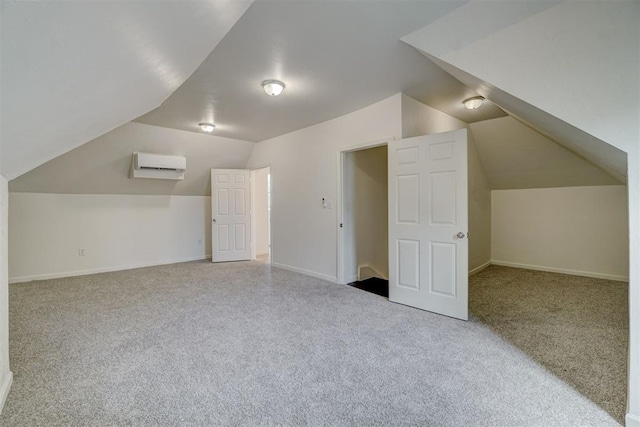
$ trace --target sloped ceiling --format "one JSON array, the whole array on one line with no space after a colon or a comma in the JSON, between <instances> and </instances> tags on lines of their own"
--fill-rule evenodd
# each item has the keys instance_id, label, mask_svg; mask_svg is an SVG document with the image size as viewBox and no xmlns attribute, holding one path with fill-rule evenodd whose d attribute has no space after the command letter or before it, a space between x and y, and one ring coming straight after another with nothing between
<instances>
[{"instance_id":1,"label":"sloped ceiling","mask_svg":"<svg viewBox=\"0 0 640 427\"><path fill-rule=\"evenodd\" d=\"M472 121L504 116L504 112L494 105L472 115L460 102L467 97L478 95L401 41L400 37L429 23L462 5L465 1L352 1L257 1L189 79L157 109L137 119L138 122L197 132L199 122L215 122L217 135L258 142L346 114L401 92L465 121ZM266 79L279 79L287 83L284 93L277 97L267 97L259 84Z\"/></svg>"},{"instance_id":2,"label":"sloped ceiling","mask_svg":"<svg viewBox=\"0 0 640 427\"><path fill-rule=\"evenodd\" d=\"M622 183L626 183L627 177L627 156L625 152L614 146L534 106L486 82L482 81L476 77L444 62L434 58L435 62L469 86L474 87L488 99L499 105L511 116L561 145L567 149L602 169Z\"/></svg>"},{"instance_id":3,"label":"sloped ceiling","mask_svg":"<svg viewBox=\"0 0 640 427\"><path fill-rule=\"evenodd\" d=\"M483 164L491 189L518 189L621 184L617 179L553 141L511 117L504 117L470 124L471 129L479 155Z\"/></svg>"},{"instance_id":4,"label":"sloped ceiling","mask_svg":"<svg viewBox=\"0 0 640 427\"><path fill-rule=\"evenodd\" d=\"M400 91L473 124L479 150L493 188L523 188L624 183L626 160L625 153L423 50L428 48L442 56L452 55L522 20L555 7L559 1L521 2L468 2L435 2L375 3L351 2L256 2L230 30L251 2L164 2L162 8L149 8L147 2L114 3L110 2L5 3L2 21L3 50L2 167L10 178L93 139L91 143L43 165L11 182L10 191L64 192L69 193L207 194L207 181L200 171L213 167L243 167L248 144L244 141L220 145L221 138L211 147L201 144L181 148L186 136L167 127L194 131L199 121L215 121L219 126L215 135L245 135L250 141L286 132L368 105L383 94ZM206 158L210 167L197 166L198 180L171 184L127 180L130 152L161 149L168 153L189 153L192 165ZM94 140L138 112L163 101L216 45L200 67L162 106L137 120L158 126L128 124ZM470 113L459 101L475 91L494 101L523 123L508 118L483 121L505 113L490 103ZM269 76L287 80L286 96L279 98L266 97L258 83ZM420 49L424 55L397 41L402 34L434 20L432 24L402 39ZM81 164L82 179L68 171ZM142 135L153 135L160 142L155 146ZM193 137L204 142L212 136L199 134ZM482 17L480 25L461 25ZM203 158L197 158L195 147L203 149ZM218 149L223 146L230 151L227 156Z\"/></svg>"},{"instance_id":5,"label":"sloped ceiling","mask_svg":"<svg viewBox=\"0 0 640 427\"><path fill-rule=\"evenodd\" d=\"M622 149L637 143L638 92L638 20L640 8L638 2L548 2L539 8L532 7L530 2L491 2L473 1L437 22L403 38L405 42L415 47L456 78L504 109L509 114L601 168L621 182L626 182L627 155ZM449 42L452 28L466 28L481 15L485 17L480 34L462 30L456 42ZM516 8L508 20L495 19L490 12L493 7Z\"/></svg>"},{"instance_id":6,"label":"sloped ceiling","mask_svg":"<svg viewBox=\"0 0 640 427\"><path fill-rule=\"evenodd\" d=\"M12 192L61 193L72 194L134 194L210 196L210 169L215 168L244 168L251 154L254 143L130 122L48 162L11 181L8 188ZM187 170L183 181L151 179L133 179L129 178L132 153L136 151L163 154L184 156L187 160Z\"/></svg>"},{"instance_id":7,"label":"sloped ceiling","mask_svg":"<svg viewBox=\"0 0 640 427\"><path fill-rule=\"evenodd\" d=\"M2 99L2 157L0 166L2 174L11 179L57 156L91 140L157 107L185 81L227 33L251 4L251 0L168 1L159 2L143 1L115 2L110 1L2 2L1 29L2 53L1 87Z\"/></svg>"}]
</instances>

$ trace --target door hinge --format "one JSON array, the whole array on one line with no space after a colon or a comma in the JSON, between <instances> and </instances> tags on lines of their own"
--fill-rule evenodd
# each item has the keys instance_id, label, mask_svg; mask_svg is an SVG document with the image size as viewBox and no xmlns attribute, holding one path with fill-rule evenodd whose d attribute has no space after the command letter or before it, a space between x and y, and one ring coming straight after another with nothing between
<instances>
[{"instance_id":1,"label":"door hinge","mask_svg":"<svg viewBox=\"0 0 640 427\"><path fill-rule=\"evenodd\" d=\"M341 228L343 228L343 223L340 223L339 226Z\"/></svg>"}]
</instances>

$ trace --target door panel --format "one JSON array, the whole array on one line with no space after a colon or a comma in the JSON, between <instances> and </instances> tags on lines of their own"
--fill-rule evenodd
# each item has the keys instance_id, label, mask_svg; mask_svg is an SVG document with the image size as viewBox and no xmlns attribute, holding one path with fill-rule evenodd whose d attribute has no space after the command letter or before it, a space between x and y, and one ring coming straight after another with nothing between
<instances>
[{"instance_id":1,"label":"door panel","mask_svg":"<svg viewBox=\"0 0 640 427\"><path fill-rule=\"evenodd\" d=\"M416 224L419 222L419 174L413 174L409 175L397 176L397 192L398 196L397 213L397 219L399 223Z\"/></svg>"},{"instance_id":2,"label":"door panel","mask_svg":"<svg viewBox=\"0 0 640 427\"><path fill-rule=\"evenodd\" d=\"M212 195L212 262L247 260L251 259L250 234L250 171L246 170L212 169L211 173Z\"/></svg>"},{"instance_id":3,"label":"door panel","mask_svg":"<svg viewBox=\"0 0 640 427\"><path fill-rule=\"evenodd\" d=\"M247 246L246 245L246 229L244 224L235 224L235 246L236 250L242 250L240 251L246 250Z\"/></svg>"},{"instance_id":4,"label":"door panel","mask_svg":"<svg viewBox=\"0 0 640 427\"><path fill-rule=\"evenodd\" d=\"M430 206L430 225L434 226L439 225L456 225L456 176L455 172L444 172L440 173L433 173L430 175L431 191L432 200Z\"/></svg>"},{"instance_id":5,"label":"door panel","mask_svg":"<svg viewBox=\"0 0 640 427\"><path fill-rule=\"evenodd\" d=\"M454 280L447 280L451 277L456 277L456 249L455 244L447 243L430 242L430 255L429 270L431 271L430 284L432 293L456 298L456 284Z\"/></svg>"},{"instance_id":6,"label":"door panel","mask_svg":"<svg viewBox=\"0 0 640 427\"><path fill-rule=\"evenodd\" d=\"M229 224L221 224L216 226L217 228L217 238L218 246L217 248L219 252L229 252Z\"/></svg>"},{"instance_id":7,"label":"door panel","mask_svg":"<svg viewBox=\"0 0 640 427\"><path fill-rule=\"evenodd\" d=\"M420 242L416 240L399 239L397 240L398 250L398 286L419 290L420 286L419 278Z\"/></svg>"},{"instance_id":8,"label":"door panel","mask_svg":"<svg viewBox=\"0 0 640 427\"><path fill-rule=\"evenodd\" d=\"M224 215L228 215L229 198L228 189L226 188L219 188L215 192L218 205L217 208L217 215L220 216Z\"/></svg>"},{"instance_id":9,"label":"door panel","mask_svg":"<svg viewBox=\"0 0 640 427\"><path fill-rule=\"evenodd\" d=\"M467 232L468 228L467 207L467 133L465 129L456 131L396 141L389 143L389 296L392 301L466 320L468 316L468 247Z\"/></svg>"}]
</instances>

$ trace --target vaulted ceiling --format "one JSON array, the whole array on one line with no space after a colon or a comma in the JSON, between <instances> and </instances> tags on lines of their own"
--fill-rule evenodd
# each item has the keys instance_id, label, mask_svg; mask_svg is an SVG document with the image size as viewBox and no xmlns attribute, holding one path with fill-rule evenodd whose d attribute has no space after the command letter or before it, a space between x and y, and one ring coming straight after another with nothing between
<instances>
[{"instance_id":1,"label":"vaulted ceiling","mask_svg":"<svg viewBox=\"0 0 640 427\"><path fill-rule=\"evenodd\" d=\"M583 2L560 1L522 2L487 2L477 1L464 5L435 23L404 37L404 41L420 51L457 79L500 106L510 115L610 174L619 182L627 182L627 154L620 148L637 147L640 86L640 31L640 4L632 1L605 1ZM600 53L594 58L593 51Z\"/></svg>"},{"instance_id":2,"label":"vaulted ceiling","mask_svg":"<svg viewBox=\"0 0 640 427\"><path fill-rule=\"evenodd\" d=\"M94 139L132 120L158 127L199 133L197 123L213 121L218 127L214 137L200 134L198 139L224 137L247 141L260 141L345 114L400 92L469 123L477 134L478 146L494 188L525 188L541 186L590 185L624 182L626 155L597 138L525 102L456 66L475 68L458 53L470 51L475 58L487 55L507 64L508 58L492 44L495 33L509 33L515 24L540 15L563 2L405 1L278 2L213 0L206 2L169 1L159 7L151 2L2 2L2 88L1 172L11 179L91 140L91 152L111 155ZM284 95L270 98L263 93L259 82L272 77L287 83ZM475 111L465 110L460 101L479 92L494 101ZM38 180L24 179L13 182L14 189L28 182L47 182L41 177L70 162L58 161L37 169ZM80 185L72 184L76 191L100 191ZM109 139L123 153L131 148ZM506 118L506 111L518 120ZM537 173L530 168L538 164Z\"/></svg>"},{"instance_id":3,"label":"vaulted ceiling","mask_svg":"<svg viewBox=\"0 0 640 427\"><path fill-rule=\"evenodd\" d=\"M252 141L258 141L345 114L401 91L467 121L505 115L498 107L488 108L479 116L470 115L460 104L460 100L476 94L399 39L400 37L442 17L466 1L281 2L242 0L181 1L145 2L130 1L116 2L98 0L90 2L39 1L29 2L3 2L0 9L2 28L2 156L0 172L11 179L138 117L139 122L195 132L200 121L214 121L218 127L216 135ZM285 95L270 99L261 92L260 81L275 77L287 82Z\"/></svg>"},{"instance_id":4,"label":"vaulted ceiling","mask_svg":"<svg viewBox=\"0 0 640 427\"><path fill-rule=\"evenodd\" d=\"M475 123L469 125L491 189L508 189L541 188L597 185L620 185L620 181L598 167L570 151L559 144L511 117L503 117Z\"/></svg>"},{"instance_id":5,"label":"vaulted ceiling","mask_svg":"<svg viewBox=\"0 0 640 427\"><path fill-rule=\"evenodd\" d=\"M62 193L67 194L95 194L206 195L210 195L210 169L215 168L244 168L255 144L250 142L197 133L159 127L134 122L130 122L62 155L9 182L10 192ZM130 167L133 152L148 152L184 156L187 160L187 170L183 181L152 179L130 179Z\"/></svg>"},{"instance_id":6,"label":"vaulted ceiling","mask_svg":"<svg viewBox=\"0 0 640 427\"><path fill-rule=\"evenodd\" d=\"M143 1L41 1L25 2L3 1L0 7L1 29L1 142L2 150L0 172L10 180L43 163L124 124L158 106L186 80L227 33L251 4L252 0L210 0L206 1L164 1L160 3Z\"/></svg>"},{"instance_id":7,"label":"vaulted ceiling","mask_svg":"<svg viewBox=\"0 0 640 427\"><path fill-rule=\"evenodd\" d=\"M476 94L399 39L403 36L436 20L464 3L457 0L444 2L440 1L297 1L259 1L253 4L242 18L190 78L157 109L137 119L138 122L190 131L199 131L198 122L215 122L217 135L257 142L340 116L401 92L467 122L503 116L503 112L494 105L473 113L463 107L461 100ZM260 83L267 78L285 81L286 89L280 97L266 97Z\"/></svg>"}]
</instances>

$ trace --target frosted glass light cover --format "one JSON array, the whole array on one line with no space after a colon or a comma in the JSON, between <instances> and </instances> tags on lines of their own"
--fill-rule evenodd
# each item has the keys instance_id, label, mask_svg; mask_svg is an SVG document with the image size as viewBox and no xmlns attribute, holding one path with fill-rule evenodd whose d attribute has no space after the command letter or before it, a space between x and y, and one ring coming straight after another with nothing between
<instances>
[{"instance_id":1,"label":"frosted glass light cover","mask_svg":"<svg viewBox=\"0 0 640 427\"><path fill-rule=\"evenodd\" d=\"M210 123L200 123L199 126L203 132L205 132L210 133L214 131L215 127L215 125Z\"/></svg>"},{"instance_id":2,"label":"frosted glass light cover","mask_svg":"<svg viewBox=\"0 0 640 427\"><path fill-rule=\"evenodd\" d=\"M263 89L266 93L271 96L277 96L282 93L286 85L282 82L277 80L266 80L262 82Z\"/></svg>"},{"instance_id":3,"label":"frosted glass light cover","mask_svg":"<svg viewBox=\"0 0 640 427\"><path fill-rule=\"evenodd\" d=\"M463 103L467 109L471 109L470 110L479 108L482 104L484 99L482 96L477 96L464 100Z\"/></svg>"}]
</instances>

